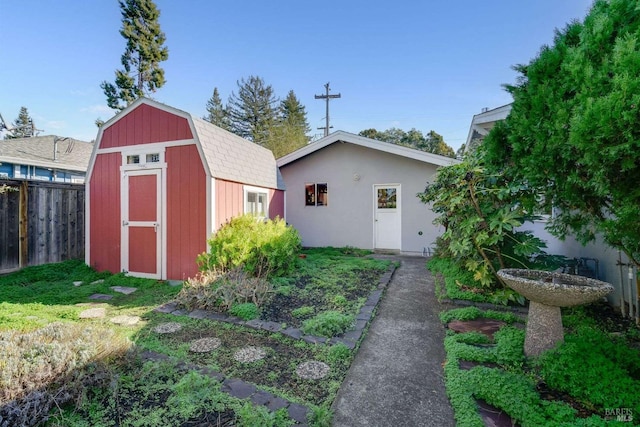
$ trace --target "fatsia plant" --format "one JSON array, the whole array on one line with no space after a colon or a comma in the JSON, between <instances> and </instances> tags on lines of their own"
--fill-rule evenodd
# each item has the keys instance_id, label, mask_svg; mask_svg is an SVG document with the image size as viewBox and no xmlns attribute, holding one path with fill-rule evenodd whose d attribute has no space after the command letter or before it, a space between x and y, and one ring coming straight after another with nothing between
<instances>
[{"instance_id":1,"label":"fatsia plant","mask_svg":"<svg viewBox=\"0 0 640 427\"><path fill-rule=\"evenodd\" d=\"M546 247L545 243L530 232L517 230L524 222L536 218L526 209L527 203L521 203L536 196L528 187L509 182L499 173L488 173L481 160L481 152L466 157L460 164L440 168L435 182L427 184L424 192L417 195L422 202L430 204L434 212L439 214L434 223L444 226L446 230L437 243L440 256L452 258L459 266L474 273L474 280L485 287L505 287L496 273L500 268L525 268L540 267L540 263L547 260L547 255L542 249Z\"/></svg>"}]
</instances>

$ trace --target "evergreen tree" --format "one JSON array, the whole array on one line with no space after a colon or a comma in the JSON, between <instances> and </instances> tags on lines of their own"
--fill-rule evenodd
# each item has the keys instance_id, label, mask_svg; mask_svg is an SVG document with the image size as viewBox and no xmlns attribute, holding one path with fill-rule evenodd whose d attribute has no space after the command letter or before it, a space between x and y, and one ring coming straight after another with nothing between
<instances>
[{"instance_id":1,"label":"evergreen tree","mask_svg":"<svg viewBox=\"0 0 640 427\"><path fill-rule=\"evenodd\" d=\"M609 245L622 251L636 264L640 266L640 188L637 181L640 176L640 78L640 10L633 0L597 0L583 22L572 22L561 31L557 31L552 46L543 46L538 55L528 64L514 67L520 74L516 84L506 87L514 99L512 111L504 122L498 123L487 136L479 149L484 151L485 161L495 170L506 175L513 181L538 190L537 198L521 203L535 204L539 210L548 211L553 205L554 213L546 228L561 239L572 234L582 243L595 240L598 235Z\"/></svg>"},{"instance_id":2,"label":"evergreen tree","mask_svg":"<svg viewBox=\"0 0 640 427\"><path fill-rule=\"evenodd\" d=\"M217 87L215 87L211 98L207 101L206 109L208 114L203 117L203 119L209 122L226 130L230 130L230 125L227 110L223 105Z\"/></svg>"},{"instance_id":3,"label":"evergreen tree","mask_svg":"<svg viewBox=\"0 0 640 427\"><path fill-rule=\"evenodd\" d=\"M286 98L280 102L279 115L278 119L274 126L271 126L267 140L264 145L271 150L277 159L304 146L308 143L309 139L306 134L310 129L307 121L305 108L299 101L291 89Z\"/></svg>"},{"instance_id":4,"label":"evergreen tree","mask_svg":"<svg viewBox=\"0 0 640 427\"><path fill-rule=\"evenodd\" d=\"M269 137L270 128L276 123L277 117L276 105L277 101L274 95L272 86L266 85L262 78L255 76L249 76L248 80L242 79L237 82L238 86L238 94L232 93L227 104L227 111L231 127L231 131L260 145L264 145Z\"/></svg>"},{"instance_id":5,"label":"evergreen tree","mask_svg":"<svg viewBox=\"0 0 640 427\"><path fill-rule=\"evenodd\" d=\"M11 128L5 136L4 139L11 139L32 137L35 136L35 127L33 121L28 112L27 108L23 106L20 110L18 117L12 124Z\"/></svg>"},{"instance_id":6,"label":"evergreen tree","mask_svg":"<svg viewBox=\"0 0 640 427\"><path fill-rule=\"evenodd\" d=\"M160 62L168 59L168 48L164 45L166 38L160 27L158 20L160 13L153 0L119 0L122 18L122 26L120 33L126 40L126 49L121 58L123 69L116 71L115 85L104 81L101 86L107 98L107 103L110 108L121 110L138 98L154 92L165 84L164 70L159 66Z\"/></svg>"},{"instance_id":7,"label":"evergreen tree","mask_svg":"<svg viewBox=\"0 0 640 427\"><path fill-rule=\"evenodd\" d=\"M280 102L280 110L281 120L295 128L299 129L303 135L311 131L307 119L307 114L304 106L300 103L293 90L290 90L285 99Z\"/></svg>"}]
</instances>

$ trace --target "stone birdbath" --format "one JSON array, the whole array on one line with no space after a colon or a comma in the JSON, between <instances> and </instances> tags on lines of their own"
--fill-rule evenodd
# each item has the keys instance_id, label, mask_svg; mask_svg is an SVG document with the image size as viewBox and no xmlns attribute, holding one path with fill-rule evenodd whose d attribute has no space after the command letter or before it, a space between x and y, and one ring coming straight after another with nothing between
<instances>
[{"instance_id":1,"label":"stone birdbath","mask_svg":"<svg viewBox=\"0 0 640 427\"><path fill-rule=\"evenodd\" d=\"M511 288L530 300L524 348L524 352L527 357L534 357L564 341L564 332L562 323L560 307L567 307L586 304L596 301L613 291L613 286L605 282L581 276L545 271L521 269L502 269L498 271L498 276Z\"/></svg>"}]
</instances>

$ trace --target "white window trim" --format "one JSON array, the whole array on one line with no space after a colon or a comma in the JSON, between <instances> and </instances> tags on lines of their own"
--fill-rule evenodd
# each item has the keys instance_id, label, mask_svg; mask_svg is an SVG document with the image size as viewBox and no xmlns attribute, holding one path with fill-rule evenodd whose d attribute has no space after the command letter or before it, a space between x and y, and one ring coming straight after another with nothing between
<instances>
[{"instance_id":1,"label":"white window trim","mask_svg":"<svg viewBox=\"0 0 640 427\"><path fill-rule=\"evenodd\" d=\"M265 201L265 216L260 218L269 218L269 189L260 187L251 186L243 185L243 210L244 214L250 213L247 210L248 206L247 205L247 194L250 192L261 193L266 194Z\"/></svg>"},{"instance_id":2,"label":"white window trim","mask_svg":"<svg viewBox=\"0 0 640 427\"><path fill-rule=\"evenodd\" d=\"M166 168L165 153L165 149L164 147L152 149L149 147L136 147L138 148L122 150L122 162L121 171L158 168ZM147 163L146 158L149 154L159 154L159 161ZM130 164L127 163L127 157L138 155L140 159L140 163Z\"/></svg>"}]
</instances>

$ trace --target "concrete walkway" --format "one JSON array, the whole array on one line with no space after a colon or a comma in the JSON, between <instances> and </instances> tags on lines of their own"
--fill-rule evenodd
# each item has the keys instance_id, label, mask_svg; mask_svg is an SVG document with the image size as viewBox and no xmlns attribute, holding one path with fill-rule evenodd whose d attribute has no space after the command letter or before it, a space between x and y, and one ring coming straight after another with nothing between
<instances>
[{"instance_id":1,"label":"concrete walkway","mask_svg":"<svg viewBox=\"0 0 640 427\"><path fill-rule=\"evenodd\" d=\"M425 257L396 257L402 264L396 271L367 334L359 350L333 405L334 412L333 425L337 427L376 426L455 426L453 413L446 395L442 367L445 355L443 347L444 329L437 315L442 308L435 298L433 277L425 268Z\"/></svg>"}]
</instances>

